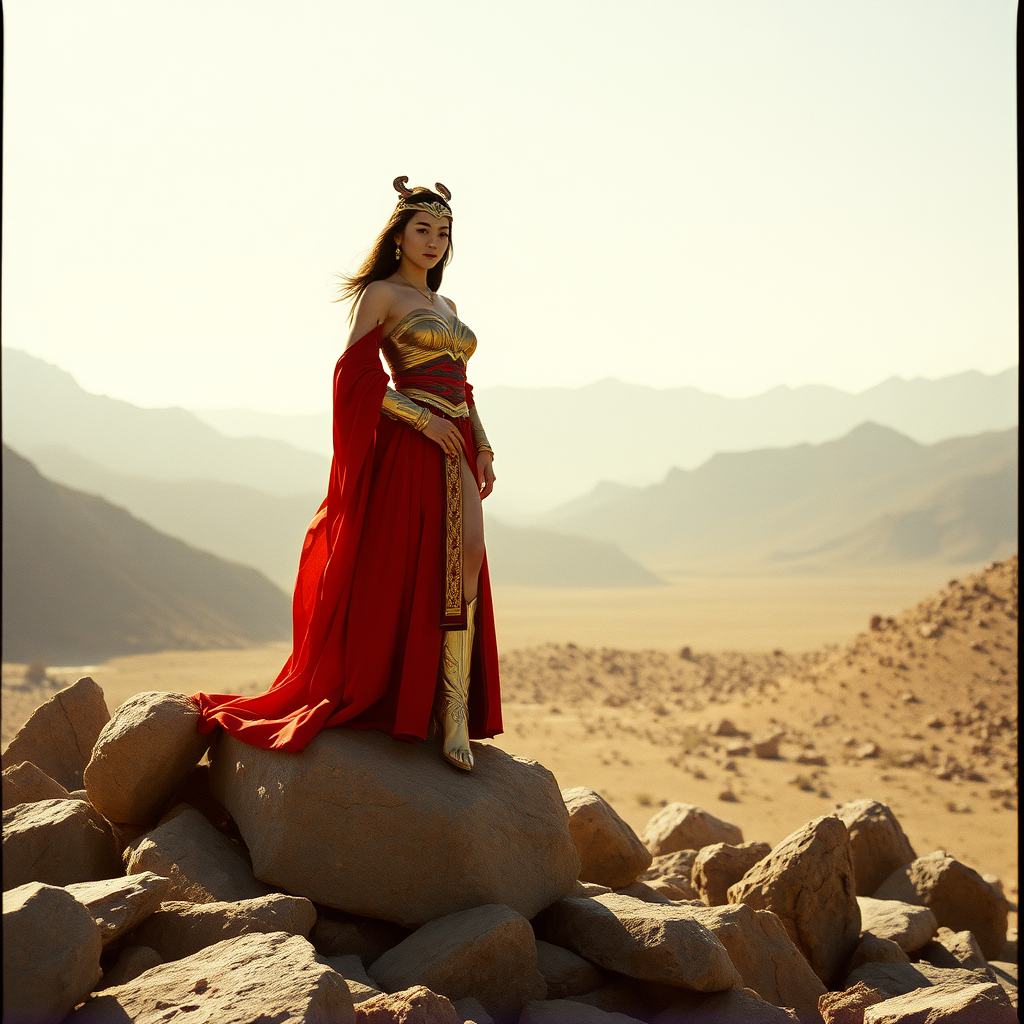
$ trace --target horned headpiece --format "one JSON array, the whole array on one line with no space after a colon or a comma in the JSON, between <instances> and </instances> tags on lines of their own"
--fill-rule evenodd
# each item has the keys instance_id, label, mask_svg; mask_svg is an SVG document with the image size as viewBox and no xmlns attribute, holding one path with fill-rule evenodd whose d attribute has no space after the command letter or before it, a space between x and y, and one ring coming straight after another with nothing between
<instances>
[{"instance_id":1,"label":"horned headpiece","mask_svg":"<svg viewBox=\"0 0 1024 1024\"><path fill-rule=\"evenodd\" d=\"M436 193L424 187L417 187L411 190L407 188L408 176L401 176L394 179L393 186L400 196L397 209L402 210L408 209L424 211L438 218L447 216L452 219L452 213L449 203L452 193L440 182L435 183Z\"/></svg>"}]
</instances>

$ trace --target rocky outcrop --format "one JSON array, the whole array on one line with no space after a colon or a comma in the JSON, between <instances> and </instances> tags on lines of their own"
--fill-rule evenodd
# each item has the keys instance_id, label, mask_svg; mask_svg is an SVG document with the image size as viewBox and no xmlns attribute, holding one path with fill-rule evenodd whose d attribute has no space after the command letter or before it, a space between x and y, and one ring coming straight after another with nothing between
<instances>
[{"instance_id":1,"label":"rocky outcrop","mask_svg":"<svg viewBox=\"0 0 1024 1024\"><path fill-rule=\"evenodd\" d=\"M581 858L580 880L605 885L613 889L625 886L636 880L651 865L652 855L630 827L598 793L585 787L564 790L562 795L569 813L569 829Z\"/></svg>"},{"instance_id":2,"label":"rocky outcrop","mask_svg":"<svg viewBox=\"0 0 1024 1024\"><path fill-rule=\"evenodd\" d=\"M716 843L725 843L736 845L743 843L743 835L738 827L722 820L695 805L677 802L669 804L651 818L645 828L642 837L644 843L655 857L688 849L697 850Z\"/></svg>"},{"instance_id":3,"label":"rocky outcrop","mask_svg":"<svg viewBox=\"0 0 1024 1024\"><path fill-rule=\"evenodd\" d=\"M2 809L5 811L19 804L50 799L67 799L69 795L67 790L35 765L30 762L22 762L3 770L2 776Z\"/></svg>"},{"instance_id":4,"label":"rocky outcrop","mask_svg":"<svg viewBox=\"0 0 1024 1024\"><path fill-rule=\"evenodd\" d=\"M32 882L3 893L3 1018L5 1022L40 1021L50 1024L59 1021L84 999L100 979L101 938L89 911L63 888Z\"/></svg>"},{"instance_id":5,"label":"rocky outcrop","mask_svg":"<svg viewBox=\"0 0 1024 1024\"><path fill-rule=\"evenodd\" d=\"M738 845L719 843L704 847L694 859L691 876L692 886L701 900L710 906L720 906L728 903L728 889L745 875L747 871L771 852L771 845L761 842L749 842Z\"/></svg>"},{"instance_id":6,"label":"rocky outcrop","mask_svg":"<svg viewBox=\"0 0 1024 1024\"><path fill-rule=\"evenodd\" d=\"M463 1024L450 1000L418 984L400 992L377 995L360 1003L358 1007L358 1024Z\"/></svg>"},{"instance_id":7,"label":"rocky outcrop","mask_svg":"<svg viewBox=\"0 0 1024 1024\"><path fill-rule=\"evenodd\" d=\"M852 850L857 896L871 896L892 872L914 860L917 856L894 814L885 804L871 799L850 802L841 806L836 813L847 827Z\"/></svg>"},{"instance_id":8,"label":"rocky outcrop","mask_svg":"<svg viewBox=\"0 0 1024 1024\"><path fill-rule=\"evenodd\" d=\"M97 738L84 773L84 785L91 803L109 820L120 823L145 825L155 822L165 810L172 795L202 757L209 744L209 737L198 733L199 711L193 700L181 694L155 691L136 694L118 707Z\"/></svg>"},{"instance_id":9,"label":"rocky outcrop","mask_svg":"<svg viewBox=\"0 0 1024 1024\"><path fill-rule=\"evenodd\" d=\"M728 890L730 903L745 903L759 910L770 910L778 916L796 945L820 979L832 988L841 980L841 973L858 942L861 930L860 910L856 901L850 844L845 825L835 816L824 816L807 823L776 846L769 856L755 864L742 879Z\"/></svg>"},{"instance_id":10,"label":"rocky outcrop","mask_svg":"<svg viewBox=\"0 0 1024 1024\"><path fill-rule=\"evenodd\" d=\"M170 879L171 884L164 899L201 903L244 900L266 895L269 888L255 878L245 850L218 832L201 813L194 809L186 809L132 842L125 850L123 858L129 873L150 871Z\"/></svg>"},{"instance_id":11,"label":"rocky outcrop","mask_svg":"<svg viewBox=\"0 0 1024 1024\"><path fill-rule=\"evenodd\" d=\"M104 946L108 945L134 929L151 914L155 911L170 887L170 879L148 872L96 881L76 883L67 886L68 891L89 910L99 931Z\"/></svg>"},{"instance_id":12,"label":"rocky outcrop","mask_svg":"<svg viewBox=\"0 0 1024 1024\"><path fill-rule=\"evenodd\" d=\"M934 986L894 997L869 1007L864 1011L863 1024L913 1024L920 1021L929 1024L1015 1024L1018 1016L1000 985L993 983L980 983L967 986L954 984Z\"/></svg>"},{"instance_id":13,"label":"rocky outcrop","mask_svg":"<svg viewBox=\"0 0 1024 1024\"><path fill-rule=\"evenodd\" d=\"M876 899L895 900L927 907L934 913L937 923L954 931L972 931L987 959L996 959L1000 954L1006 939L1009 906L1006 899L977 873L941 849L925 857L921 857L893 872L874 894Z\"/></svg>"},{"instance_id":14,"label":"rocky outcrop","mask_svg":"<svg viewBox=\"0 0 1024 1024\"><path fill-rule=\"evenodd\" d=\"M212 752L212 786L217 799L232 815L252 855L255 875L272 885L332 907L413 927L460 910L491 904L506 905L528 919L571 889L580 871L580 858L568 829L568 813L552 774L540 764L511 756L494 745L479 746L473 773L453 773L430 744L403 745L378 732L334 729L321 732L300 754L256 749L224 734Z\"/></svg>"},{"instance_id":15,"label":"rocky outcrop","mask_svg":"<svg viewBox=\"0 0 1024 1024\"><path fill-rule=\"evenodd\" d=\"M68 798L21 803L3 813L3 886L5 890L35 881L58 886L107 878L124 874L108 824L90 805L82 801Z\"/></svg>"},{"instance_id":16,"label":"rocky outcrop","mask_svg":"<svg viewBox=\"0 0 1024 1024\"><path fill-rule=\"evenodd\" d=\"M303 898L276 893L245 900L197 904L182 902L165 902L132 934L133 941L154 949L165 962L182 959L218 942L241 935L280 932L308 937L316 919L316 913L311 902Z\"/></svg>"},{"instance_id":17,"label":"rocky outcrop","mask_svg":"<svg viewBox=\"0 0 1024 1024\"><path fill-rule=\"evenodd\" d=\"M721 942L685 905L648 903L615 893L591 897L561 899L542 915L540 926L546 940L570 949L598 965L633 978L702 991L719 991L740 983L740 977Z\"/></svg>"},{"instance_id":18,"label":"rocky outcrop","mask_svg":"<svg viewBox=\"0 0 1024 1024\"><path fill-rule=\"evenodd\" d=\"M385 990L392 992L420 984L452 1000L473 996L492 1014L504 1014L519 1010L528 1001L545 997L547 986L537 967L537 951L533 931L526 919L509 908L501 905L488 905L447 915L424 925L370 966L369 973Z\"/></svg>"},{"instance_id":19,"label":"rocky outcrop","mask_svg":"<svg viewBox=\"0 0 1024 1024\"><path fill-rule=\"evenodd\" d=\"M102 690L90 677L83 677L70 686L59 691L35 710L4 751L0 763L5 770L26 761L33 764L69 792L83 787L83 774L98 736L110 718Z\"/></svg>"},{"instance_id":20,"label":"rocky outcrop","mask_svg":"<svg viewBox=\"0 0 1024 1024\"><path fill-rule=\"evenodd\" d=\"M241 936L220 942L184 959L156 967L130 982L94 993L68 1019L66 1024L107 1024L111 1021L132 1021L138 1024L157 1024L174 1016L195 1015L194 1019L227 1024L251 1024L255 1021L329 1021L333 1024L354 1024L355 1014L346 981L318 956L308 941L299 936L273 933Z\"/></svg>"},{"instance_id":21,"label":"rocky outcrop","mask_svg":"<svg viewBox=\"0 0 1024 1024\"><path fill-rule=\"evenodd\" d=\"M935 916L929 908L915 905L896 900L882 900L858 896L857 901L861 911L862 931L894 942L907 952L913 952L921 948L935 935L938 925Z\"/></svg>"}]
</instances>

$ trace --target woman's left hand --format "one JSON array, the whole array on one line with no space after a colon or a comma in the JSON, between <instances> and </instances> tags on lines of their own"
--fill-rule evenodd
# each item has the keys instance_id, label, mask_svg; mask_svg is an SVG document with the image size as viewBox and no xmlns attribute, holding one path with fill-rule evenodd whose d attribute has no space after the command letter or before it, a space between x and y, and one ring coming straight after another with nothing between
<instances>
[{"instance_id":1,"label":"woman's left hand","mask_svg":"<svg viewBox=\"0 0 1024 1024\"><path fill-rule=\"evenodd\" d=\"M493 489L494 483L496 478L493 469L492 460L492 456L490 452L482 451L477 453L477 476L481 500L489 495Z\"/></svg>"}]
</instances>

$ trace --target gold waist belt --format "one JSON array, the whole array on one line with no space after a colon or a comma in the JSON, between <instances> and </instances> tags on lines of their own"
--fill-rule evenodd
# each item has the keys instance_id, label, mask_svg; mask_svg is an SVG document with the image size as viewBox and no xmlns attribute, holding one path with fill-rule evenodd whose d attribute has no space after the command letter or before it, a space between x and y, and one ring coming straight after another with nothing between
<instances>
[{"instance_id":1,"label":"gold waist belt","mask_svg":"<svg viewBox=\"0 0 1024 1024\"><path fill-rule=\"evenodd\" d=\"M407 396L415 401L425 403L455 418L463 418L469 416L469 407L465 401L455 405L436 395L422 389L410 387L399 389L399 393Z\"/></svg>"}]
</instances>

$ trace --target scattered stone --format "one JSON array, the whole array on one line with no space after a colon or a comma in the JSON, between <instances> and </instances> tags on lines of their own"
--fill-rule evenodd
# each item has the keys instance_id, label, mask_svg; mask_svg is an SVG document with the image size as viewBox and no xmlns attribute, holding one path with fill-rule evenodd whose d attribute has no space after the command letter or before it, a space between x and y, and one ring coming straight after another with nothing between
<instances>
[{"instance_id":1,"label":"scattered stone","mask_svg":"<svg viewBox=\"0 0 1024 1024\"><path fill-rule=\"evenodd\" d=\"M372 963L411 934L408 930L392 923L349 914L316 904L317 920L308 938L324 956L333 958L356 954L365 966Z\"/></svg>"},{"instance_id":2,"label":"scattered stone","mask_svg":"<svg viewBox=\"0 0 1024 1024\"><path fill-rule=\"evenodd\" d=\"M944 719L938 715L932 715L925 719L925 725L930 728L936 729L940 729L944 728L946 724Z\"/></svg>"},{"instance_id":3,"label":"scattered stone","mask_svg":"<svg viewBox=\"0 0 1024 1024\"><path fill-rule=\"evenodd\" d=\"M162 959L156 951L144 946L133 945L122 949L115 964L103 977L99 984L93 990L97 991L129 983L150 969L163 963Z\"/></svg>"},{"instance_id":4,"label":"scattered stone","mask_svg":"<svg viewBox=\"0 0 1024 1024\"><path fill-rule=\"evenodd\" d=\"M975 937L970 931L953 932L947 928L939 928L933 941L924 944L919 953L919 957L937 967L948 968L961 968L969 970L987 970L988 966Z\"/></svg>"},{"instance_id":5,"label":"scattered stone","mask_svg":"<svg viewBox=\"0 0 1024 1024\"><path fill-rule=\"evenodd\" d=\"M3 1020L12 1024L31 1021L58 1022L87 996L101 977L100 957L102 946L99 933L88 910L64 889L35 881L3 892Z\"/></svg>"},{"instance_id":6,"label":"scattered stone","mask_svg":"<svg viewBox=\"0 0 1024 1024\"><path fill-rule=\"evenodd\" d=\"M919 698L911 691L905 691L900 694L900 701L905 704L920 703Z\"/></svg>"},{"instance_id":7,"label":"scattered stone","mask_svg":"<svg viewBox=\"0 0 1024 1024\"><path fill-rule=\"evenodd\" d=\"M622 1013L605 1010L578 1002L565 999L555 999L542 1002L536 1001L528 1003L524 1008L519 1020L519 1024L640 1024L637 1018Z\"/></svg>"},{"instance_id":8,"label":"scattered stone","mask_svg":"<svg viewBox=\"0 0 1024 1024\"><path fill-rule=\"evenodd\" d=\"M977 872L963 864L944 851L940 850L925 857L921 857L893 872L874 894L876 899L897 900L928 907L932 910L939 925L955 931L972 931L985 957L998 958L1006 939L1009 904Z\"/></svg>"},{"instance_id":9,"label":"scattered stone","mask_svg":"<svg viewBox=\"0 0 1024 1024\"><path fill-rule=\"evenodd\" d=\"M906 952L894 941L876 936L868 931L864 931L860 941L854 952L850 965L851 972L866 963L880 962L887 963L909 963L910 959Z\"/></svg>"},{"instance_id":10,"label":"scattered stone","mask_svg":"<svg viewBox=\"0 0 1024 1024\"><path fill-rule=\"evenodd\" d=\"M872 741L868 741L861 745L857 750L855 756L860 759L869 759L877 757L881 751L878 744Z\"/></svg>"},{"instance_id":11,"label":"scattered stone","mask_svg":"<svg viewBox=\"0 0 1024 1024\"><path fill-rule=\"evenodd\" d=\"M672 898L667 896L659 891L643 882L637 881L628 886L615 890L615 892L647 903L660 904L667 904L673 902Z\"/></svg>"},{"instance_id":12,"label":"scattered stone","mask_svg":"<svg viewBox=\"0 0 1024 1024\"><path fill-rule=\"evenodd\" d=\"M854 887L852 855L846 826L835 816L825 816L810 821L781 842L769 855L754 865L728 892L729 903L745 903L759 910L770 910L778 915L793 941L826 986L835 987L859 940L861 923Z\"/></svg>"},{"instance_id":13,"label":"scattered stone","mask_svg":"<svg viewBox=\"0 0 1024 1024\"><path fill-rule=\"evenodd\" d=\"M739 799L731 787L727 786L726 788L720 791L717 795L717 799L724 802L739 802Z\"/></svg>"},{"instance_id":14,"label":"scattered stone","mask_svg":"<svg viewBox=\"0 0 1024 1024\"><path fill-rule=\"evenodd\" d=\"M134 841L126 849L123 856L129 874L150 871L171 879L171 886L164 898L197 903L230 902L255 898L267 894L268 887L256 879L243 849L222 835L196 809L187 809Z\"/></svg>"},{"instance_id":15,"label":"scattered stone","mask_svg":"<svg viewBox=\"0 0 1024 1024\"><path fill-rule=\"evenodd\" d=\"M744 735L729 718L721 718L710 727L710 734L721 737L735 737Z\"/></svg>"},{"instance_id":16,"label":"scattered stone","mask_svg":"<svg viewBox=\"0 0 1024 1024\"><path fill-rule=\"evenodd\" d=\"M0 765L4 769L29 761L68 791L82 788L84 771L97 738L110 718L102 690L90 677L83 677L73 684L59 691L38 707L11 741L0 759Z\"/></svg>"},{"instance_id":17,"label":"scattered stone","mask_svg":"<svg viewBox=\"0 0 1024 1024\"><path fill-rule=\"evenodd\" d=\"M415 986L400 992L376 996L359 1004L356 1019L360 1024L463 1024L450 1000L422 986Z\"/></svg>"},{"instance_id":18,"label":"scattered stone","mask_svg":"<svg viewBox=\"0 0 1024 1024\"><path fill-rule=\"evenodd\" d=\"M745 756L749 754L751 750L749 744L742 740L735 740L726 744L725 749L726 754L730 756Z\"/></svg>"},{"instance_id":19,"label":"scattered stone","mask_svg":"<svg viewBox=\"0 0 1024 1024\"><path fill-rule=\"evenodd\" d=\"M539 763L512 756L494 745L475 746L476 767L472 773L454 773L429 744L397 744L384 733L340 728L321 731L300 754L257 749L223 733L211 753L211 783L215 796L233 817L251 853L257 877L279 888L346 911L413 927L460 910L491 904L504 904L529 919L572 888L581 870L579 855L568 828L568 813L553 775Z\"/></svg>"},{"instance_id":20,"label":"scattered stone","mask_svg":"<svg viewBox=\"0 0 1024 1024\"><path fill-rule=\"evenodd\" d=\"M1009 997L1012 1005L1016 1008L1018 1004L1018 968L1016 963L994 960L988 962L988 968Z\"/></svg>"},{"instance_id":21,"label":"scattered stone","mask_svg":"<svg viewBox=\"0 0 1024 1024\"><path fill-rule=\"evenodd\" d=\"M2 809L5 811L19 804L51 799L68 799L69 795L66 789L31 762L23 762L2 770Z\"/></svg>"},{"instance_id":22,"label":"scattered stone","mask_svg":"<svg viewBox=\"0 0 1024 1024\"><path fill-rule=\"evenodd\" d=\"M864 1010L868 1007L885 1000L888 996L861 981L844 990L824 993L819 999L818 1010L825 1024L862 1024Z\"/></svg>"},{"instance_id":23,"label":"scattered stone","mask_svg":"<svg viewBox=\"0 0 1024 1024\"><path fill-rule=\"evenodd\" d=\"M691 910L692 915L709 929L725 947L732 962L741 975L742 984L770 1003L794 1008L800 1011L813 1012L825 987L791 939L779 918L769 911L756 911L744 904L726 906L696 907Z\"/></svg>"},{"instance_id":24,"label":"scattered stone","mask_svg":"<svg viewBox=\"0 0 1024 1024\"><path fill-rule=\"evenodd\" d=\"M883 939L891 940L907 953L922 949L936 933L938 925L935 915L929 908L896 900L883 900L859 896L857 900L861 913L862 931Z\"/></svg>"},{"instance_id":25,"label":"scattered stone","mask_svg":"<svg viewBox=\"0 0 1024 1024\"><path fill-rule=\"evenodd\" d=\"M84 785L91 803L109 820L129 824L151 824L160 817L174 792L202 757L211 739L198 732L199 710L193 701L183 694L152 691L135 694L118 707L99 735L84 773Z\"/></svg>"},{"instance_id":26,"label":"scattered stone","mask_svg":"<svg viewBox=\"0 0 1024 1024\"><path fill-rule=\"evenodd\" d=\"M646 825L642 838L645 844L655 857L684 850L698 850L705 846L720 842L737 845L743 842L742 831L736 826L722 820L699 807L691 804L677 802L669 804L653 816Z\"/></svg>"},{"instance_id":27,"label":"scattered stone","mask_svg":"<svg viewBox=\"0 0 1024 1024\"><path fill-rule=\"evenodd\" d=\"M836 814L847 828L850 839L858 896L871 896L892 872L915 859L916 854L892 811L878 800L865 799L846 803L838 808Z\"/></svg>"},{"instance_id":28,"label":"scattered stone","mask_svg":"<svg viewBox=\"0 0 1024 1024\"><path fill-rule=\"evenodd\" d=\"M5 890L35 881L58 886L113 877L124 874L110 830L100 815L88 804L68 798L21 803L3 813L3 886Z\"/></svg>"},{"instance_id":29,"label":"scattered stone","mask_svg":"<svg viewBox=\"0 0 1024 1024\"><path fill-rule=\"evenodd\" d=\"M111 1021L132 1021L138 1024L153 1024L197 1011L196 1020L215 1021L219 1024L251 1024L255 1021L329 1021L333 1024L354 1024L355 1016L346 980L321 959L305 938L281 933L237 936L220 942L186 958L152 968L130 983L96 991L68 1019L66 1024L107 1024Z\"/></svg>"},{"instance_id":30,"label":"scattered stone","mask_svg":"<svg viewBox=\"0 0 1024 1024\"><path fill-rule=\"evenodd\" d=\"M1003 990L997 983L987 983L964 987L955 984L935 986L896 996L867 1008L863 1016L863 1024L912 1024L919 1021L933 1024L1016 1024L1017 1015Z\"/></svg>"},{"instance_id":31,"label":"scattered stone","mask_svg":"<svg viewBox=\"0 0 1024 1024\"><path fill-rule=\"evenodd\" d=\"M603 797L590 788L578 787L563 791L562 795L569 813L569 829L581 858L580 880L618 888L629 884L650 867L653 857L634 832Z\"/></svg>"},{"instance_id":32,"label":"scattered stone","mask_svg":"<svg viewBox=\"0 0 1024 1024\"><path fill-rule=\"evenodd\" d=\"M772 851L769 844L758 842L749 842L736 845L718 843L705 847L699 851L692 866L691 877L693 887L702 901L710 906L720 906L728 903L727 895L729 887L739 881L748 870Z\"/></svg>"},{"instance_id":33,"label":"scattered stone","mask_svg":"<svg viewBox=\"0 0 1024 1024\"><path fill-rule=\"evenodd\" d=\"M698 851L690 848L655 857L650 868L640 876L640 880L644 881L657 891L673 899L699 900L700 896L692 884L692 870Z\"/></svg>"},{"instance_id":34,"label":"scattered stone","mask_svg":"<svg viewBox=\"0 0 1024 1024\"><path fill-rule=\"evenodd\" d=\"M391 992L414 985L425 985L431 990L452 999L474 996L492 1015L518 1011L528 1000L545 998L547 986L537 967L537 948L530 921L506 906L492 904L454 913L425 924L371 965L368 973L386 990Z\"/></svg>"},{"instance_id":35,"label":"scattered stone","mask_svg":"<svg viewBox=\"0 0 1024 1024\"><path fill-rule=\"evenodd\" d=\"M850 972L846 979L845 986L850 987L862 982L873 989L882 993L886 998L907 993L922 987L928 987L933 984L928 977L920 971L915 964L891 961L871 961L861 965Z\"/></svg>"},{"instance_id":36,"label":"scattered stone","mask_svg":"<svg viewBox=\"0 0 1024 1024\"><path fill-rule=\"evenodd\" d=\"M155 911L170 887L170 879L149 872L102 880L76 883L67 886L68 891L89 910L99 931L104 947L131 931Z\"/></svg>"},{"instance_id":37,"label":"scattered stone","mask_svg":"<svg viewBox=\"0 0 1024 1024\"><path fill-rule=\"evenodd\" d=\"M274 893L264 896L236 901L197 904L177 901L163 903L133 934L133 941L154 948L165 962L179 960L224 940L245 934L280 932L307 937L316 920L316 913L311 902L301 897Z\"/></svg>"},{"instance_id":38,"label":"scattered stone","mask_svg":"<svg viewBox=\"0 0 1024 1024\"><path fill-rule=\"evenodd\" d=\"M688 905L647 903L621 894L612 893L589 898L565 898L556 903L541 915L541 928L547 941L569 948L597 965L637 979L679 986L701 991L718 991L739 983L740 977L721 942L696 918Z\"/></svg>"},{"instance_id":39,"label":"scattered stone","mask_svg":"<svg viewBox=\"0 0 1024 1024\"><path fill-rule=\"evenodd\" d=\"M571 996L584 994L597 988L601 982L601 973L593 964L568 949L537 939L537 966L547 985L547 999L561 999Z\"/></svg>"},{"instance_id":40,"label":"scattered stone","mask_svg":"<svg viewBox=\"0 0 1024 1024\"><path fill-rule=\"evenodd\" d=\"M811 748L804 748L797 756L794 760L796 764L816 766L827 766L827 759L825 755L817 752Z\"/></svg>"},{"instance_id":41,"label":"scattered stone","mask_svg":"<svg viewBox=\"0 0 1024 1024\"><path fill-rule=\"evenodd\" d=\"M776 731L754 739L752 746L755 757L762 759L779 759L779 745L785 734L783 731Z\"/></svg>"}]
</instances>

